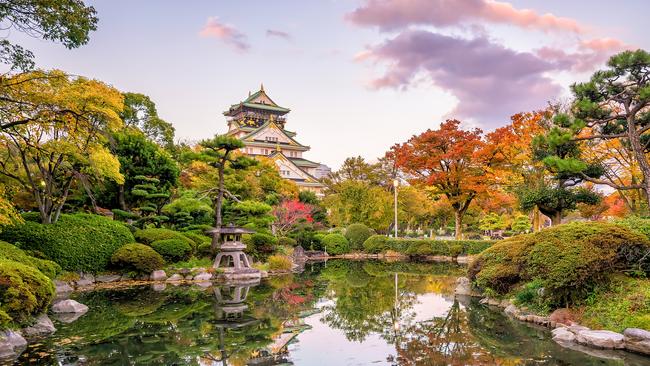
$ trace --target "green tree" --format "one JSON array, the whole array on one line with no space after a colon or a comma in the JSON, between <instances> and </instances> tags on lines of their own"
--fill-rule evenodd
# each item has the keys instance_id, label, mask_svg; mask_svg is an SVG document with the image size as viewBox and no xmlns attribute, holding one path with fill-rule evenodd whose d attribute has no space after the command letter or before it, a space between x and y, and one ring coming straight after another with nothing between
<instances>
[{"instance_id":1,"label":"green tree","mask_svg":"<svg viewBox=\"0 0 650 366\"><path fill-rule=\"evenodd\" d=\"M87 6L80 0L3 0L0 4L0 21L3 25L3 29L17 30L28 35L60 43L69 49L76 48L88 42L90 32L96 30L97 19L95 9L91 6ZM2 39L0 43L0 62L11 65L12 69L28 70L34 67L33 54L19 45L13 44L8 39Z\"/></svg>"},{"instance_id":2,"label":"green tree","mask_svg":"<svg viewBox=\"0 0 650 366\"><path fill-rule=\"evenodd\" d=\"M526 233L530 231L532 226L532 224L528 216L526 215L518 215L513 221L511 225L511 229L516 233Z\"/></svg>"},{"instance_id":3,"label":"green tree","mask_svg":"<svg viewBox=\"0 0 650 366\"><path fill-rule=\"evenodd\" d=\"M134 127L142 131L147 138L168 149L172 148L174 144L174 140L175 130L173 126L159 117L155 103L147 95L136 93L124 93L124 109L120 115L126 126Z\"/></svg>"},{"instance_id":4,"label":"green tree","mask_svg":"<svg viewBox=\"0 0 650 366\"><path fill-rule=\"evenodd\" d=\"M118 114L122 107L122 95L115 89L95 80L90 80L80 77L70 77L59 71L20 74L11 78L16 87L12 89L10 102L0 101L0 106L6 119L31 122L14 124L0 131L0 174L9 179L31 194L38 208L41 222L47 224L56 222L75 182L83 185L90 179L110 179L120 184L125 180L119 170L119 162L105 146L106 135L123 126ZM16 100L22 101L17 105Z\"/></svg>"},{"instance_id":5,"label":"green tree","mask_svg":"<svg viewBox=\"0 0 650 366\"><path fill-rule=\"evenodd\" d=\"M392 221L392 195L381 187L358 181L348 180L338 184L337 192L331 194L324 198L323 203L328 209L330 213L329 220L332 224L341 227L345 227L353 223L361 223L377 231L386 232Z\"/></svg>"},{"instance_id":6,"label":"green tree","mask_svg":"<svg viewBox=\"0 0 650 366\"><path fill-rule=\"evenodd\" d=\"M479 229L486 231L491 235L493 231L498 230L503 230L506 226L505 218L501 215L494 212L491 212L480 219L479 224Z\"/></svg>"}]
</instances>

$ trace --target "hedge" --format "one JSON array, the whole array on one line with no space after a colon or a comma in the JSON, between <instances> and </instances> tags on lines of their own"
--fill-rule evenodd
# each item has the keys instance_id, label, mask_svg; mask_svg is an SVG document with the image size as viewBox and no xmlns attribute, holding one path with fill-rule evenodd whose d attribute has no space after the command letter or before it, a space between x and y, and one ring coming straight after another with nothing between
<instances>
[{"instance_id":1,"label":"hedge","mask_svg":"<svg viewBox=\"0 0 650 366\"><path fill-rule=\"evenodd\" d=\"M469 277L480 287L502 295L535 287L544 289L542 298L533 301L549 308L575 303L586 299L595 286L608 282L612 273L629 270L650 275L650 257L646 255L650 250L650 241L643 235L621 226L613 224L594 222L575 222L546 229L536 233L516 236L499 242L479 255L470 265L468 272ZM528 296L527 302L533 300Z\"/></svg>"},{"instance_id":2,"label":"hedge","mask_svg":"<svg viewBox=\"0 0 650 366\"><path fill-rule=\"evenodd\" d=\"M374 234L374 231L363 224L356 223L348 226L345 232L345 236L349 243L351 250L362 250L364 242L372 235Z\"/></svg>"},{"instance_id":3,"label":"hedge","mask_svg":"<svg viewBox=\"0 0 650 366\"><path fill-rule=\"evenodd\" d=\"M32 317L45 311L55 296L55 288L51 280L36 268L25 264L10 260L2 259L0 262L0 329L6 328L15 325L23 324L32 319Z\"/></svg>"},{"instance_id":4,"label":"hedge","mask_svg":"<svg viewBox=\"0 0 650 366\"><path fill-rule=\"evenodd\" d=\"M178 239L166 239L154 241L150 246L168 262L175 262L187 259L192 252L192 248L186 241Z\"/></svg>"},{"instance_id":5,"label":"hedge","mask_svg":"<svg viewBox=\"0 0 650 366\"><path fill-rule=\"evenodd\" d=\"M328 254L337 255L348 253L350 249L348 241L343 235L334 233L332 234L328 234L323 238L322 242Z\"/></svg>"},{"instance_id":6,"label":"hedge","mask_svg":"<svg viewBox=\"0 0 650 366\"><path fill-rule=\"evenodd\" d=\"M183 241L190 245L193 249L197 247L198 243L184 235L185 233L178 232L173 230L162 228L148 228L146 229L138 230L133 234L137 242L145 244L150 245L154 242L160 240L175 239Z\"/></svg>"},{"instance_id":7,"label":"hedge","mask_svg":"<svg viewBox=\"0 0 650 366\"><path fill-rule=\"evenodd\" d=\"M107 268L112 254L123 245L136 241L129 229L122 223L103 216L78 213L80 214L63 214L55 224L41 224L33 221L26 221L22 224L4 228L0 234L0 239L12 243L24 250L32 250L41 252L48 258L59 264L64 270L73 271L100 272ZM25 215L28 220L29 215Z\"/></svg>"},{"instance_id":8,"label":"hedge","mask_svg":"<svg viewBox=\"0 0 650 366\"><path fill-rule=\"evenodd\" d=\"M161 255L149 246L136 243L132 243L124 246L117 250L112 256L111 261L114 267L134 271L141 273L149 273L164 266L165 262Z\"/></svg>"},{"instance_id":9,"label":"hedge","mask_svg":"<svg viewBox=\"0 0 650 366\"><path fill-rule=\"evenodd\" d=\"M390 250L412 256L423 256L434 255L445 256L472 255L478 254L493 245L496 241L482 240L446 240L424 239L398 239L385 237L385 240L379 239L379 235L374 235L364 242L364 251L372 253L378 253ZM368 242L371 238L373 242Z\"/></svg>"},{"instance_id":10,"label":"hedge","mask_svg":"<svg viewBox=\"0 0 650 366\"><path fill-rule=\"evenodd\" d=\"M54 279L62 270L60 266L55 262L30 256L21 249L13 245L3 241L0 241L0 259L12 260L29 266L35 267L48 277Z\"/></svg>"}]
</instances>

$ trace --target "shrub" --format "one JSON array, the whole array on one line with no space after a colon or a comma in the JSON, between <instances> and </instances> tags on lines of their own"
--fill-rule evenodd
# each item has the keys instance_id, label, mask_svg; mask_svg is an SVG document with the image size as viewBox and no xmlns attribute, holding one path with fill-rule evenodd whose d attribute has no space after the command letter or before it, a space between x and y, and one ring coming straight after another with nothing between
<instances>
[{"instance_id":1,"label":"shrub","mask_svg":"<svg viewBox=\"0 0 650 366\"><path fill-rule=\"evenodd\" d=\"M150 247L142 244L132 243L124 246L117 250L113 255L110 262L116 267L122 269L134 271L141 273L149 273L163 267L165 263L163 257L153 249Z\"/></svg>"},{"instance_id":2,"label":"shrub","mask_svg":"<svg viewBox=\"0 0 650 366\"><path fill-rule=\"evenodd\" d=\"M260 258L265 257L273 252L278 242L278 238L270 234L262 233L258 233L243 235L242 240L247 246L246 251L255 257Z\"/></svg>"},{"instance_id":3,"label":"shrub","mask_svg":"<svg viewBox=\"0 0 650 366\"><path fill-rule=\"evenodd\" d=\"M202 257L207 257L212 256L212 252L211 243L203 243L198 246L196 251L196 255Z\"/></svg>"},{"instance_id":4,"label":"shrub","mask_svg":"<svg viewBox=\"0 0 650 366\"><path fill-rule=\"evenodd\" d=\"M323 243L326 250L329 254L336 255L344 254L350 251L348 240L343 235L339 234L327 234L323 239Z\"/></svg>"},{"instance_id":5,"label":"shrub","mask_svg":"<svg viewBox=\"0 0 650 366\"><path fill-rule=\"evenodd\" d=\"M450 256L455 257L459 255L473 255L481 252L492 245L495 241L483 240L443 240L421 239L403 239L387 238L386 249L413 256L427 256L431 255L444 256Z\"/></svg>"},{"instance_id":6,"label":"shrub","mask_svg":"<svg viewBox=\"0 0 650 366\"><path fill-rule=\"evenodd\" d=\"M187 259L190 255L192 251L191 246L186 241L178 239L166 239L154 241L150 246L168 262L174 262Z\"/></svg>"},{"instance_id":7,"label":"shrub","mask_svg":"<svg viewBox=\"0 0 650 366\"><path fill-rule=\"evenodd\" d=\"M650 219L646 218L641 218L637 216L629 216L625 218L617 220L613 223L622 226L646 236L646 237L650 239Z\"/></svg>"},{"instance_id":8,"label":"shrub","mask_svg":"<svg viewBox=\"0 0 650 366\"><path fill-rule=\"evenodd\" d=\"M364 242L372 235L376 233L364 224L357 223L348 226L345 232L345 236L349 243L351 250L362 250Z\"/></svg>"},{"instance_id":9,"label":"shrub","mask_svg":"<svg viewBox=\"0 0 650 366\"><path fill-rule=\"evenodd\" d=\"M363 248L365 252L372 253L381 253L391 248L387 244L388 238L383 235L371 235L363 244Z\"/></svg>"},{"instance_id":10,"label":"shrub","mask_svg":"<svg viewBox=\"0 0 650 366\"><path fill-rule=\"evenodd\" d=\"M13 245L3 241L0 241L0 259L10 260L30 266L35 267L51 279L55 278L61 271L61 267L56 263L52 261L33 257L29 255L19 248Z\"/></svg>"},{"instance_id":11,"label":"shrub","mask_svg":"<svg viewBox=\"0 0 650 366\"><path fill-rule=\"evenodd\" d=\"M45 311L55 295L55 288L51 280L36 268L12 260L2 259L0 262L0 329L8 327L14 324L18 325L27 321L33 316Z\"/></svg>"},{"instance_id":12,"label":"shrub","mask_svg":"<svg viewBox=\"0 0 650 366\"><path fill-rule=\"evenodd\" d=\"M134 241L133 236L128 228L121 223L102 216L89 214L63 214L55 224L46 225L27 220L23 224L5 228L0 233L0 239L14 243L22 249L40 251L48 258L59 264L66 271L77 271L98 272L106 269L114 252L123 245Z\"/></svg>"},{"instance_id":13,"label":"shrub","mask_svg":"<svg viewBox=\"0 0 650 366\"><path fill-rule=\"evenodd\" d=\"M324 250L324 246L323 241L324 237L328 234L325 233L319 232L314 234L312 243L311 248L313 250Z\"/></svg>"},{"instance_id":14,"label":"shrub","mask_svg":"<svg viewBox=\"0 0 650 366\"><path fill-rule=\"evenodd\" d=\"M283 255L272 255L268 257L268 266L269 270L284 271L291 270L292 266L292 260L287 257Z\"/></svg>"},{"instance_id":15,"label":"shrub","mask_svg":"<svg viewBox=\"0 0 650 366\"><path fill-rule=\"evenodd\" d=\"M135 239L139 242L145 244L151 245L153 242L161 240L174 239L180 240L185 242L193 247L197 246L195 242L184 235L185 233L178 232L173 230L162 228L148 228L146 229L139 230L134 233Z\"/></svg>"},{"instance_id":16,"label":"shrub","mask_svg":"<svg viewBox=\"0 0 650 366\"><path fill-rule=\"evenodd\" d=\"M521 235L501 241L483 252L471 263L467 273L478 286L503 295L529 282L536 281L544 290L546 304L552 307L582 301L597 284L607 282L611 273L632 268L640 268L647 273L650 272L650 258L645 258L643 262L639 263L650 248L650 241L642 235L618 225L593 222L577 222L549 228L537 233Z\"/></svg>"},{"instance_id":17,"label":"shrub","mask_svg":"<svg viewBox=\"0 0 650 366\"><path fill-rule=\"evenodd\" d=\"M182 232L182 235L187 238L193 241L194 243L193 248L198 248L199 245L207 243L211 243L212 239L208 236L195 231L185 231L187 232Z\"/></svg>"},{"instance_id":18,"label":"shrub","mask_svg":"<svg viewBox=\"0 0 650 366\"><path fill-rule=\"evenodd\" d=\"M282 237L278 238L278 245L285 246L289 246L293 247L297 245L297 241L295 239L288 237Z\"/></svg>"}]
</instances>

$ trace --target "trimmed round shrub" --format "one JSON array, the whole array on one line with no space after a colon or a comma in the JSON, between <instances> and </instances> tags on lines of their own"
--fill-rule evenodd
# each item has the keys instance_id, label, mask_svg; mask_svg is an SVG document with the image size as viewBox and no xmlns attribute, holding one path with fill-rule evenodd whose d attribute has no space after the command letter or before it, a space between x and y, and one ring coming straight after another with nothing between
<instances>
[{"instance_id":1,"label":"trimmed round shrub","mask_svg":"<svg viewBox=\"0 0 650 366\"><path fill-rule=\"evenodd\" d=\"M650 273L650 258L644 256L650 249L650 242L645 236L614 224L591 222L576 222L546 229L540 232L513 237L497 243L484 251L469 265L468 274L479 287L489 289L500 294L506 294L529 283L534 281L545 289L544 301L549 307L562 306L583 300L596 285L608 281L611 274L617 271L633 269Z\"/></svg>"},{"instance_id":2,"label":"trimmed round shrub","mask_svg":"<svg viewBox=\"0 0 650 366\"><path fill-rule=\"evenodd\" d=\"M278 243L278 238L270 234L262 233L254 233L249 235L247 234L242 236L243 243L247 245L246 251L252 255L256 257L265 257L273 252Z\"/></svg>"},{"instance_id":3,"label":"trimmed round shrub","mask_svg":"<svg viewBox=\"0 0 650 366\"><path fill-rule=\"evenodd\" d=\"M279 237L278 240L278 245L285 246L289 246L294 247L297 245L297 241L295 239L288 237Z\"/></svg>"},{"instance_id":4,"label":"trimmed round shrub","mask_svg":"<svg viewBox=\"0 0 650 366\"><path fill-rule=\"evenodd\" d=\"M287 271L291 270L292 266L292 261L287 256L281 255L270 255L268 259L269 270L282 271Z\"/></svg>"},{"instance_id":5,"label":"trimmed round shrub","mask_svg":"<svg viewBox=\"0 0 650 366\"><path fill-rule=\"evenodd\" d=\"M356 223L348 226L345 232L345 236L348 241L351 250L362 250L364 242L371 236L376 233L364 224Z\"/></svg>"},{"instance_id":6,"label":"trimmed round shrub","mask_svg":"<svg viewBox=\"0 0 650 366\"><path fill-rule=\"evenodd\" d=\"M197 256L202 257L210 257L212 256L212 252L211 243L201 243L197 248L196 252Z\"/></svg>"},{"instance_id":7,"label":"trimmed round shrub","mask_svg":"<svg viewBox=\"0 0 650 366\"><path fill-rule=\"evenodd\" d=\"M199 233L194 231L188 231L186 232L182 232L182 235L191 240L195 243L194 247L198 248L201 244L210 243L212 239L208 236Z\"/></svg>"},{"instance_id":8,"label":"trimmed round shrub","mask_svg":"<svg viewBox=\"0 0 650 366\"><path fill-rule=\"evenodd\" d=\"M34 267L40 270L44 274L50 278L55 278L62 270L58 264L52 261L33 257L29 255L19 248L13 245L3 241L0 241L0 259L5 259L14 261Z\"/></svg>"},{"instance_id":9,"label":"trimmed round shrub","mask_svg":"<svg viewBox=\"0 0 650 366\"><path fill-rule=\"evenodd\" d=\"M191 255L192 249L190 245L186 241L177 239L166 239L162 240L154 241L151 245L152 248L163 257L166 261L171 262L175 262L186 259Z\"/></svg>"},{"instance_id":10,"label":"trimmed round shrub","mask_svg":"<svg viewBox=\"0 0 650 366\"><path fill-rule=\"evenodd\" d=\"M19 325L31 319L32 317L45 311L55 296L55 288L51 280L36 268L25 264L10 260L2 259L0 262L0 329L5 328L13 324Z\"/></svg>"},{"instance_id":11,"label":"trimmed round shrub","mask_svg":"<svg viewBox=\"0 0 650 366\"><path fill-rule=\"evenodd\" d=\"M4 228L0 234L0 240L4 240L15 244L22 249L42 252L49 259L59 264L64 270L69 271L100 272L106 269L114 252L125 244L134 242L134 237L128 228L122 223L103 216L90 214L63 214L55 224L46 225L31 221L26 221L22 224Z\"/></svg>"},{"instance_id":12,"label":"trimmed round shrub","mask_svg":"<svg viewBox=\"0 0 650 366\"><path fill-rule=\"evenodd\" d=\"M111 258L111 262L115 267L126 270L139 272L140 273L149 273L163 267L165 263L163 257L157 252L149 246L137 243L133 243L125 245L116 251Z\"/></svg>"},{"instance_id":13,"label":"trimmed round shrub","mask_svg":"<svg viewBox=\"0 0 650 366\"><path fill-rule=\"evenodd\" d=\"M327 234L323 239L323 244L328 254L337 255L348 253L350 250L348 240L343 235L339 234Z\"/></svg>"},{"instance_id":14,"label":"trimmed round shrub","mask_svg":"<svg viewBox=\"0 0 650 366\"><path fill-rule=\"evenodd\" d=\"M324 250L323 240L327 233L317 232L319 233L314 234L313 239L313 241L311 247L312 250Z\"/></svg>"},{"instance_id":15,"label":"trimmed round shrub","mask_svg":"<svg viewBox=\"0 0 650 366\"><path fill-rule=\"evenodd\" d=\"M388 238L383 235L371 235L363 244L363 248L365 252L371 253L375 254L383 252L391 248L388 244Z\"/></svg>"}]
</instances>

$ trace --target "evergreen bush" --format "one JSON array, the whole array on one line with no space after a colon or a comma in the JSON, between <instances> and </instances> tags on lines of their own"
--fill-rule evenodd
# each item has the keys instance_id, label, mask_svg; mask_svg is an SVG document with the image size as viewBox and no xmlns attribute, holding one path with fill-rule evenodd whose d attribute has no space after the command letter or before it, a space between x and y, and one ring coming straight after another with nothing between
<instances>
[{"instance_id":1,"label":"evergreen bush","mask_svg":"<svg viewBox=\"0 0 650 366\"><path fill-rule=\"evenodd\" d=\"M52 261L34 257L29 255L21 249L13 245L3 241L0 241L0 260L3 259L10 260L34 267L38 269L44 274L53 280L61 271L61 267L56 263Z\"/></svg>"},{"instance_id":2,"label":"evergreen bush","mask_svg":"<svg viewBox=\"0 0 650 366\"><path fill-rule=\"evenodd\" d=\"M363 244L363 248L365 252L375 254L383 252L391 248L389 246L387 243L388 239L385 235L371 235Z\"/></svg>"},{"instance_id":3,"label":"evergreen bush","mask_svg":"<svg viewBox=\"0 0 650 366\"><path fill-rule=\"evenodd\" d=\"M354 251L363 249L363 244L371 235L375 234L373 230L369 228L365 225L360 223L356 223L348 226L345 232L345 236L349 243L350 249Z\"/></svg>"},{"instance_id":4,"label":"evergreen bush","mask_svg":"<svg viewBox=\"0 0 650 366\"><path fill-rule=\"evenodd\" d=\"M10 260L4 259L0 259L0 329L6 328L15 325L19 325L29 321L32 317L45 311L55 296L55 288L51 280L36 268L25 264Z\"/></svg>"},{"instance_id":5,"label":"evergreen bush","mask_svg":"<svg viewBox=\"0 0 650 366\"><path fill-rule=\"evenodd\" d=\"M28 220L29 215L25 216L26 221L22 224L10 227L5 227L0 234L0 239L15 244L22 249L42 252L49 259L54 261L67 271L74 271L97 272L105 270L110 262L111 255L119 248L124 245L135 241L133 236L129 229L122 223L103 216L78 213L80 214L63 214L55 224L42 224Z\"/></svg>"},{"instance_id":6,"label":"evergreen bush","mask_svg":"<svg viewBox=\"0 0 650 366\"><path fill-rule=\"evenodd\" d=\"M288 237L284 237L284 236L278 238L278 245L285 246L295 247L297 245L297 241L295 239Z\"/></svg>"},{"instance_id":7,"label":"evergreen bush","mask_svg":"<svg viewBox=\"0 0 650 366\"><path fill-rule=\"evenodd\" d=\"M190 247L194 248L198 245L193 240L187 237L185 232L181 233L173 230L162 228L146 228L148 229L137 230L134 234L136 241L144 244L151 245L153 242L161 240L174 239L180 240L186 242Z\"/></svg>"},{"instance_id":8,"label":"evergreen bush","mask_svg":"<svg viewBox=\"0 0 650 366\"><path fill-rule=\"evenodd\" d=\"M111 263L117 268L142 273L149 273L163 267L165 263L163 257L153 249L146 245L136 243L132 243L123 246L114 253L111 259Z\"/></svg>"},{"instance_id":9,"label":"evergreen bush","mask_svg":"<svg viewBox=\"0 0 650 366\"><path fill-rule=\"evenodd\" d=\"M327 234L323 239L323 244L327 252L332 255L338 255L348 253L350 249L348 241L343 235L339 234Z\"/></svg>"},{"instance_id":10,"label":"evergreen bush","mask_svg":"<svg viewBox=\"0 0 650 366\"><path fill-rule=\"evenodd\" d=\"M168 262L175 262L183 260L188 259L192 251L191 247L187 241L178 239L165 239L154 241L150 246Z\"/></svg>"}]
</instances>

